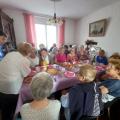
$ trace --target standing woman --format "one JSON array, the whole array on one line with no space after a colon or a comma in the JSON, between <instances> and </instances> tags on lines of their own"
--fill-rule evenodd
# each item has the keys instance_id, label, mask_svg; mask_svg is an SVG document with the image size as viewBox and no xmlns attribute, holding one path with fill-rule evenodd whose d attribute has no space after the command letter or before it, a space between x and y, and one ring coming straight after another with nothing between
<instances>
[{"instance_id":1,"label":"standing woman","mask_svg":"<svg viewBox=\"0 0 120 120\"><path fill-rule=\"evenodd\" d=\"M13 116L15 110L19 92L24 78L25 77L29 74L31 70L30 67L30 61L26 58L29 57L33 48L32 47L29 43L21 43L18 47L18 51L11 52L6 55L2 60L0 63L0 107L2 114L2 120L12 120Z\"/></svg>"}]
</instances>

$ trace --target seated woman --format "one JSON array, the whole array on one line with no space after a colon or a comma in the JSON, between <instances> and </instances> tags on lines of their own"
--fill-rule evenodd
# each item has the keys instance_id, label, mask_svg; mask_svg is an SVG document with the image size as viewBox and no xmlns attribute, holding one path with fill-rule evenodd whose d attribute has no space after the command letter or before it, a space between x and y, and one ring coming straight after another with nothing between
<instances>
[{"instance_id":1,"label":"seated woman","mask_svg":"<svg viewBox=\"0 0 120 120\"><path fill-rule=\"evenodd\" d=\"M64 51L65 51L63 47L61 47L58 51L58 52L55 57L55 63L60 64L67 61L66 55L65 55Z\"/></svg>"},{"instance_id":2,"label":"seated woman","mask_svg":"<svg viewBox=\"0 0 120 120\"><path fill-rule=\"evenodd\" d=\"M39 58L36 54L35 51L36 53L35 48L33 48L31 52L31 54L28 58L30 61L30 66L32 67L36 67L34 66L39 65Z\"/></svg>"},{"instance_id":3,"label":"seated woman","mask_svg":"<svg viewBox=\"0 0 120 120\"><path fill-rule=\"evenodd\" d=\"M44 49L42 48L46 48L44 44L40 44L39 46L39 50Z\"/></svg>"},{"instance_id":4,"label":"seated woman","mask_svg":"<svg viewBox=\"0 0 120 120\"><path fill-rule=\"evenodd\" d=\"M117 53L113 53L109 58L110 59L120 59L120 54L116 52Z\"/></svg>"},{"instance_id":5,"label":"seated woman","mask_svg":"<svg viewBox=\"0 0 120 120\"><path fill-rule=\"evenodd\" d=\"M103 66L108 64L108 61L106 56L105 55L105 51L101 49L99 52L98 56L96 58L96 63L100 65L104 65Z\"/></svg>"},{"instance_id":6,"label":"seated woman","mask_svg":"<svg viewBox=\"0 0 120 120\"><path fill-rule=\"evenodd\" d=\"M81 83L77 85L70 89L69 93L66 93L68 94L62 96L61 99L63 107L65 107L65 113L67 120L79 120L84 116L98 116L100 114L101 104L101 97L99 89L97 85L94 81L94 80L96 76L96 72L95 68L91 65L85 65L80 67L80 70L78 74L78 79L79 79Z\"/></svg>"},{"instance_id":7,"label":"seated woman","mask_svg":"<svg viewBox=\"0 0 120 120\"><path fill-rule=\"evenodd\" d=\"M69 53L68 45L64 45L64 52L66 56L66 58Z\"/></svg>"},{"instance_id":8,"label":"seated woman","mask_svg":"<svg viewBox=\"0 0 120 120\"><path fill-rule=\"evenodd\" d=\"M89 58L89 57L86 50L85 51L83 44L80 48L80 52L79 50L78 55L79 60L88 60Z\"/></svg>"},{"instance_id":9,"label":"seated woman","mask_svg":"<svg viewBox=\"0 0 120 120\"><path fill-rule=\"evenodd\" d=\"M103 95L106 96L105 99L102 100L105 101L105 102L113 100L115 97L120 97L120 59L111 59L109 62L107 70L107 74L109 74L109 76L106 80L102 81L101 85L100 83L100 88Z\"/></svg>"},{"instance_id":10,"label":"seated woman","mask_svg":"<svg viewBox=\"0 0 120 120\"><path fill-rule=\"evenodd\" d=\"M42 48L44 49L41 49L39 53L40 55L39 59L40 57L40 65L42 66L50 64L53 64L53 61L46 48Z\"/></svg>"},{"instance_id":11,"label":"seated woman","mask_svg":"<svg viewBox=\"0 0 120 120\"><path fill-rule=\"evenodd\" d=\"M73 47L70 52L67 56L67 61L72 63L79 60L78 59L78 58L75 52L75 49Z\"/></svg>"},{"instance_id":12,"label":"seated woman","mask_svg":"<svg viewBox=\"0 0 120 120\"><path fill-rule=\"evenodd\" d=\"M32 95L34 99L31 103L27 103L23 105L20 112L22 117L22 120L59 120L59 114L61 105L59 101L57 100L50 100L47 98L51 93L51 91L53 87L53 80L49 74L45 72L41 72L41 73L36 74L33 78L30 86L32 94Z\"/></svg>"}]
</instances>

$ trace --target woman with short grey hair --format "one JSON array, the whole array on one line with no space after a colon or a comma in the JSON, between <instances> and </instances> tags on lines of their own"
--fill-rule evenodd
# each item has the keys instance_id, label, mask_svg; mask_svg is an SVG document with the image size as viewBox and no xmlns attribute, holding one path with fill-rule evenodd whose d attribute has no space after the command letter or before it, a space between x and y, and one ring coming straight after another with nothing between
<instances>
[{"instance_id":1,"label":"woman with short grey hair","mask_svg":"<svg viewBox=\"0 0 120 120\"><path fill-rule=\"evenodd\" d=\"M53 80L51 76L47 73L45 72L40 72L42 73L38 73L34 78L33 76L33 80L31 84L31 89L33 97L35 100L42 100L47 97L50 96L52 87L53 87Z\"/></svg>"},{"instance_id":2,"label":"woman with short grey hair","mask_svg":"<svg viewBox=\"0 0 120 120\"><path fill-rule=\"evenodd\" d=\"M49 76L51 75L45 72L41 72L41 73L36 74L33 78L30 86L32 94L34 100L30 103L25 104L22 106L21 111L22 120L58 120L59 118L59 114L61 105L59 101L57 100L50 100L46 97L50 96L52 88L53 88L53 80L51 76Z\"/></svg>"}]
</instances>

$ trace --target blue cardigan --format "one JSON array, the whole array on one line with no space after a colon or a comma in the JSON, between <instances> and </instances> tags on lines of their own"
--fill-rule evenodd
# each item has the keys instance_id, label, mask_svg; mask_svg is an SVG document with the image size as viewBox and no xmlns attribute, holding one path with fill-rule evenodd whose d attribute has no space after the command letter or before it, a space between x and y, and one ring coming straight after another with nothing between
<instances>
[{"instance_id":1,"label":"blue cardigan","mask_svg":"<svg viewBox=\"0 0 120 120\"><path fill-rule=\"evenodd\" d=\"M120 80L114 79L108 79L103 81L102 81L100 85L101 86L102 85L108 88L109 92L108 94L109 94L115 97L120 97Z\"/></svg>"},{"instance_id":2,"label":"blue cardigan","mask_svg":"<svg viewBox=\"0 0 120 120\"><path fill-rule=\"evenodd\" d=\"M108 61L106 57L97 56L96 59L97 64L98 63L103 63L101 64L107 65L108 63Z\"/></svg>"}]
</instances>

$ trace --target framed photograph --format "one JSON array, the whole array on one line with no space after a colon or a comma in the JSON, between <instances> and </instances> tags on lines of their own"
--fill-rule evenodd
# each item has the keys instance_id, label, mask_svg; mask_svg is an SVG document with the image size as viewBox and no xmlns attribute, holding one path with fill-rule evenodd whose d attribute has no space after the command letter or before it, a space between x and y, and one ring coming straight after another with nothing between
<instances>
[{"instance_id":1,"label":"framed photograph","mask_svg":"<svg viewBox=\"0 0 120 120\"><path fill-rule=\"evenodd\" d=\"M106 28L106 24L107 20L106 19L102 19L102 20L97 21L89 24L89 37L93 37L104 36L105 34Z\"/></svg>"}]
</instances>

